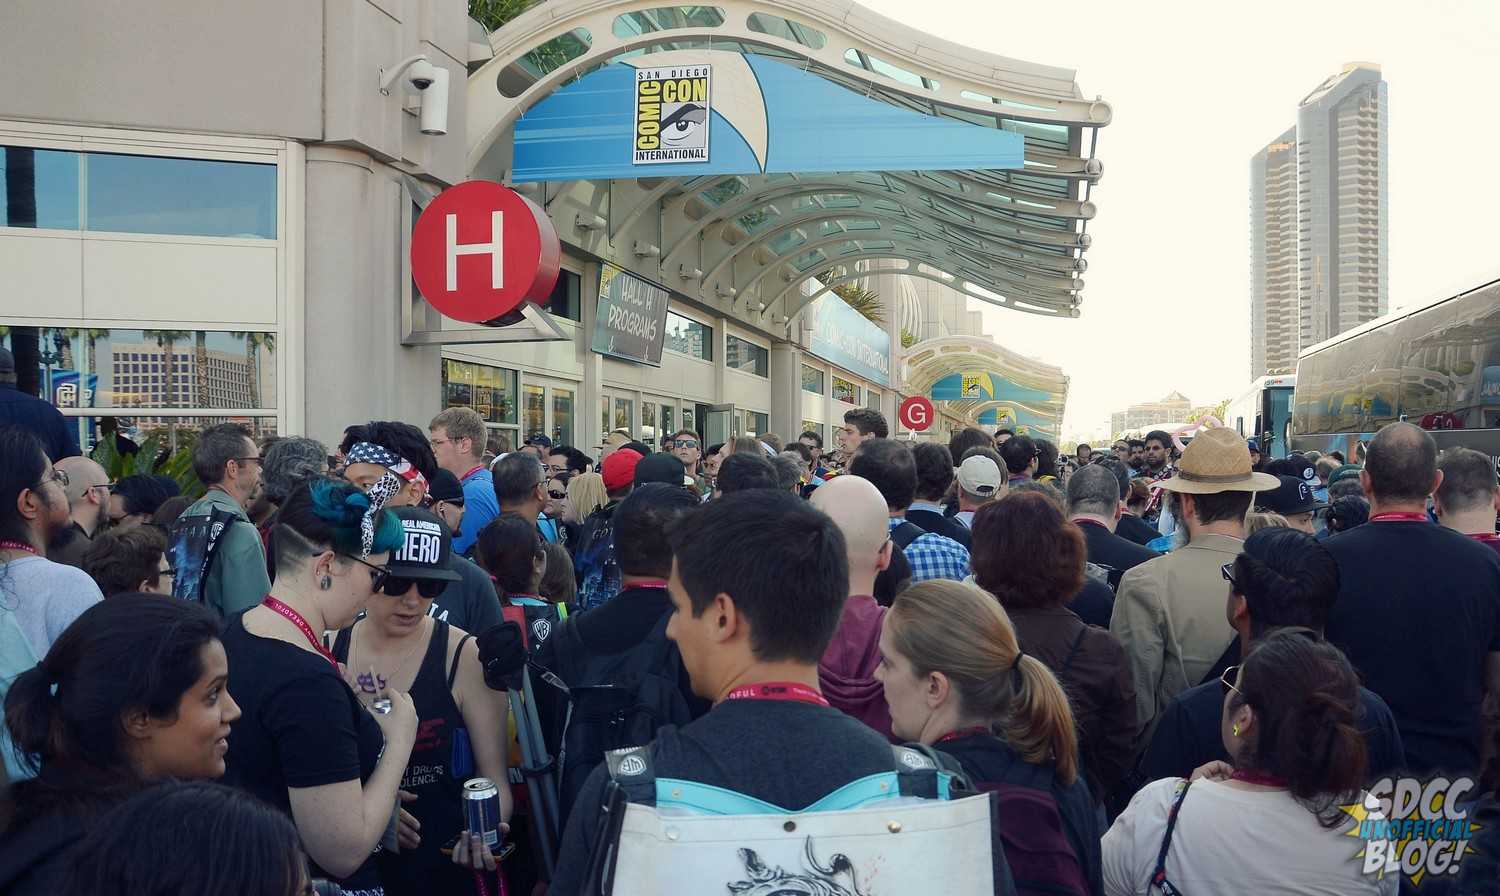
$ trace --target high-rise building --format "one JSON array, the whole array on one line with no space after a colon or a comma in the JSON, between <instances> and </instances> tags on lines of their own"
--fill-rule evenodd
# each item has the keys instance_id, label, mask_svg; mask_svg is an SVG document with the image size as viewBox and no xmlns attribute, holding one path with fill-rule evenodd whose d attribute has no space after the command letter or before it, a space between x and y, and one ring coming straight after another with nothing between
<instances>
[{"instance_id":1,"label":"high-rise building","mask_svg":"<svg viewBox=\"0 0 1500 896\"><path fill-rule=\"evenodd\" d=\"M1296 126L1252 157L1252 377L1292 370L1299 351L1383 314L1388 310L1387 89L1377 65L1353 62L1323 82L1299 103ZM1290 141L1295 143L1295 329L1287 306L1288 218L1286 180Z\"/></svg>"},{"instance_id":2,"label":"high-rise building","mask_svg":"<svg viewBox=\"0 0 1500 896\"><path fill-rule=\"evenodd\" d=\"M1122 433L1143 430L1162 425L1185 422L1193 410L1192 402L1179 392L1174 391L1158 401L1131 405L1123 411L1116 412L1111 415L1111 424L1112 434L1117 435Z\"/></svg>"},{"instance_id":3,"label":"high-rise building","mask_svg":"<svg viewBox=\"0 0 1500 896\"><path fill-rule=\"evenodd\" d=\"M1299 347L1296 140L1296 131L1293 127L1255 154L1251 162L1251 283L1252 379L1268 373L1291 373L1295 368Z\"/></svg>"}]
</instances>

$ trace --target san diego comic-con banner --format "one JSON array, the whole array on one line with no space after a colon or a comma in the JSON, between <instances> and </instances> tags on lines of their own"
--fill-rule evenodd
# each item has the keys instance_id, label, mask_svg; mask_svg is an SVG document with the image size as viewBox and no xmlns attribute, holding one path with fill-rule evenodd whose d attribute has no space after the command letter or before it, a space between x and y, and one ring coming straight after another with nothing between
<instances>
[{"instance_id":1,"label":"san diego comic-con banner","mask_svg":"<svg viewBox=\"0 0 1500 896\"><path fill-rule=\"evenodd\" d=\"M636 69L635 75L635 106L632 161L635 165L690 162L705 162L709 161L710 85L710 64Z\"/></svg>"}]
</instances>

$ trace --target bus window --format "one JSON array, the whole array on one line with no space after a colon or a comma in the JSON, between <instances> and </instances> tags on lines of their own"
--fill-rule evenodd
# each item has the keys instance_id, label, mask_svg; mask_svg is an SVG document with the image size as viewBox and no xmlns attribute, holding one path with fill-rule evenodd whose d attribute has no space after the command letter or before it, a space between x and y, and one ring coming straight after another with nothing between
<instances>
[{"instance_id":1,"label":"bus window","mask_svg":"<svg viewBox=\"0 0 1500 896\"><path fill-rule=\"evenodd\" d=\"M1243 438L1246 436L1244 428L1244 420L1243 416L1236 416L1236 429L1239 435Z\"/></svg>"}]
</instances>

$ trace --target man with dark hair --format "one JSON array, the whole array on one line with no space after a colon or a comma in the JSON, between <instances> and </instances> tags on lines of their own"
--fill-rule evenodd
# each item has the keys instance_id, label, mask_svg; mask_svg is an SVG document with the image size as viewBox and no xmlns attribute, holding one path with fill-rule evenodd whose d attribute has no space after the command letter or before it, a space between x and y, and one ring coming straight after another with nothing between
<instances>
[{"instance_id":1,"label":"man with dark hair","mask_svg":"<svg viewBox=\"0 0 1500 896\"><path fill-rule=\"evenodd\" d=\"M532 452L516 452L501 459L492 470L495 495L502 513L515 513L535 521L541 537L548 543L560 544L564 543L564 531L558 522L547 516L544 511L550 496L547 491L547 475L541 463Z\"/></svg>"},{"instance_id":2,"label":"man with dark hair","mask_svg":"<svg viewBox=\"0 0 1500 896\"><path fill-rule=\"evenodd\" d=\"M703 459L702 442L697 433L689 429L681 429L671 437L670 450L684 466L685 474L694 480L694 488L700 496L711 492L711 487L704 476L701 468Z\"/></svg>"},{"instance_id":3,"label":"man with dark hair","mask_svg":"<svg viewBox=\"0 0 1500 896\"><path fill-rule=\"evenodd\" d=\"M1084 533L1088 561L1105 569L1111 589L1117 589L1124 572L1156 557L1157 553L1116 534L1124 506L1116 472L1097 462L1081 468L1070 477L1066 488L1067 511L1071 520Z\"/></svg>"},{"instance_id":4,"label":"man with dark hair","mask_svg":"<svg viewBox=\"0 0 1500 896\"><path fill-rule=\"evenodd\" d=\"M104 532L91 542L82 557L82 568L94 581L104 595L111 596L123 593L150 592L170 595L172 590L172 568L165 558L166 540L160 531L150 526L136 526L125 530Z\"/></svg>"},{"instance_id":5,"label":"man with dark hair","mask_svg":"<svg viewBox=\"0 0 1500 896\"><path fill-rule=\"evenodd\" d=\"M849 584L845 540L831 520L793 495L779 491L751 490L727 495L679 518L671 531L674 559L669 588L674 608L667 631L677 645L696 694L716 705L707 715L679 729L662 729L649 749L649 763L658 779L680 779L733 790L793 813L866 776L889 771L892 761L890 743L862 723L830 707L819 691L818 664L838 627ZM560 854L577 858L560 864L550 891L558 896L584 893L586 860L595 850L607 774L598 768L583 788L563 838Z\"/></svg>"},{"instance_id":6,"label":"man with dark hair","mask_svg":"<svg viewBox=\"0 0 1500 896\"><path fill-rule=\"evenodd\" d=\"M1442 476L1441 484L1433 496L1435 512L1441 525L1472 538L1500 552L1500 536L1496 532L1496 521L1500 508L1500 488L1494 460L1487 455L1471 449L1457 448L1443 452L1437 466Z\"/></svg>"},{"instance_id":7,"label":"man with dark hair","mask_svg":"<svg viewBox=\"0 0 1500 896\"><path fill-rule=\"evenodd\" d=\"M1091 463L1093 459L1093 451L1090 445L1083 443L1079 443L1075 449L1075 455L1077 463L1080 467Z\"/></svg>"},{"instance_id":8,"label":"man with dark hair","mask_svg":"<svg viewBox=\"0 0 1500 896\"><path fill-rule=\"evenodd\" d=\"M1008 481L1012 484L1031 479L1038 466L1039 453L1035 442L1025 435L1010 437L997 448L1005 463L1008 474Z\"/></svg>"},{"instance_id":9,"label":"man with dark hair","mask_svg":"<svg viewBox=\"0 0 1500 896\"><path fill-rule=\"evenodd\" d=\"M1238 555L1243 545L1245 518L1256 492L1277 487L1276 477L1253 472L1246 444L1234 431L1223 427L1206 430L1193 439L1183 456L1181 473L1158 483L1172 494L1174 514L1187 533L1187 544L1163 556L1143 562L1122 575L1109 628L1125 648L1135 682L1138 720L1148 740L1161 710L1173 697L1211 677L1234 636L1223 614L1223 565Z\"/></svg>"},{"instance_id":10,"label":"man with dark hair","mask_svg":"<svg viewBox=\"0 0 1500 896\"><path fill-rule=\"evenodd\" d=\"M995 439L988 433L977 427L969 426L954 432L948 443L948 449L955 466L961 463L969 450L976 447L995 449Z\"/></svg>"},{"instance_id":11,"label":"man with dark hair","mask_svg":"<svg viewBox=\"0 0 1500 896\"><path fill-rule=\"evenodd\" d=\"M1115 477L1118 483L1122 512L1115 529L1115 534L1143 547L1160 536L1158 531L1131 511L1126 501L1129 496L1133 474L1126 462L1116 457L1106 457L1100 459L1097 464L1109 470Z\"/></svg>"},{"instance_id":12,"label":"man with dark hair","mask_svg":"<svg viewBox=\"0 0 1500 896\"><path fill-rule=\"evenodd\" d=\"M109 500L109 517L111 526L116 528L132 526L151 522L154 515L164 502L180 493L177 483L169 477L140 474L136 474L119 479L112 487Z\"/></svg>"},{"instance_id":13,"label":"man with dark hair","mask_svg":"<svg viewBox=\"0 0 1500 896\"><path fill-rule=\"evenodd\" d=\"M1124 439L1116 439L1113 443L1111 448L1112 456L1128 467L1130 455L1130 447L1128 441Z\"/></svg>"},{"instance_id":14,"label":"man with dark hair","mask_svg":"<svg viewBox=\"0 0 1500 896\"><path fill-rule=\"evenodd\" d=\"M1231 567L1226 616L1237 636L1240 656L1246 655L1252 643L1280 627L1303 627L1322 635L1338 592L1339 580L1337 563L1324 547L1309 535L1283 527L1272 527L1253 534ZM1190 776L1194 770L1214 760L1232 762L1223 744L1222 719L1225 686L1219 681L1210 681L1186 690L1167 704L1139 767L1146 780ZM1373 692L1360 687L1360 726L1368 748L1368 779L1373 780L1402 768L1406 764L1402 741L1389 707Z\"/></svg>"},{"instance_id":15,"label":"man with dark hair","mask_svg":"<svg viewBox=\"0 0 1500 896\"><path fill-rule=\"evenodd\" d=\"M907 511L915 499L917 476L915 461L911 452L904 443L888 440L877 440L864 444L851 462L848 473L868 479L881 493L887 503L891 536L911 566L911 583L940 578L961 581L969 575L969 552L961 543L942 535L926 532L906 519Z\"/></svg>"},{"instance_id":16,"label":"man with dark hair","mask_svg":"<svg viewBox=\"0 0 1500 896\"><path fill-rule=\"evenodd\" d=\"M942 504L954 482L954 460L947 447L933 442L918 442L911 449L917 477L915 499L907 510L906 519L925 531L947 537L969 549L972 538L967 527L945 514Z\"/></svg>"},{"instance_id":17,"label":"man with dark hair","mask_svg":"<svg viewBox=\"0 0 1500 896\"><path fill-rule=\"evenodd\" d=\"M758 452L740 451L726 458L721 462L716 480L715 497L742 491L758 489L776 489L780 487L779 477L770 459Z\"/></svg>"},{"instance_id":18,"label":"man with dark hair","mask_svg":"<svg viewBox=\"0 0 1500 896\"><path fill-rule=\"evenodd\" d=\"M1479 542L1428 520L1426 498L1444 486L1433 436L1410 423L1393 423L1382 428L1369 443L1361 481L1371 503L1369 522L1326 538L1323 543L1338 562L1341 586L1327 625L1328 638L1343 649L1367 686L1387 702L1395 716L1406 750L1409 773L1422 775L1438 769L1452 775L1475 772L1480 758L1480 708L1486 693L1500 693L1500 555Z\"/></svg>"},{"instance_id":19,"label":"man with dark hair","mask_svg":"<svg viewBox=\"0 0 1500 896\"><path fill-rule=\"evenodd\" d=\"M996 431L994 438L997 448L1015 436L1014 431L1007 428L1001 428Z\"/></svg>"},{"instance_id":20,"label":"man with dark hair","mask_svg":"<svg viewBox=\"0 0 1500 896\"><path fill-rule=\"evenodd\" d=\"M17 390L17 373L13 354L8 349L0 348L0 425L17 425L35 434L43 446L43 450L54 463L64 458L80 455L76 424L72 425L50 402Z\"/></svg>"},{"instance_id":21,"label":"man with dark hair","mask_svg":"<svg viewBox=\"0 0 1500 896\"><path fill-rule=\"evenodd\" d=\"M549 477L555 478L560 475L570 474L575 475L588 472L591 465L589 458L585 453L574 447L565 445L554 445L546 457L546 467Z\"/></svg>"},{"instance_id":22,"label":"man with dark hair","mask_svg":"<svg viewBox=\"0 0 1500 896\"><path fill-rule=\"evenodd\" d=\"M839 429L838 438L840 448L848 455L853 455L862 444L875 439L886 439L889 434L889 428L886 420L880 412L869 408L857 408L846 412L844 416L844 425Z\"/></svg>"},{"instance_id":23,"label":"man with dark hair","mask_svg":"<svg viewBox=\"0 0 1500 896\"><path fill-rule=\"evenodd\" d=\"M798 439L798 443L806 447L811 455L810 460L812 475L821 478L826 471L822 468L821 463L823 451L823 438L819 433L809 430L801 433Z\"/></svg>"},{"instance_id":24,"label":"man with dark hair","mask_svg":"<svg viewBox=\"0 0 1500 896\"><path fill-rule=\"evenodd\" d=\"M216 513L229 523L214 544L200 592L201 601L225 618L259 604L270 591L270 582L262 540L246 511L259 488L261 461L259 450L249 433L238 424L226 423L208 428L200 434L193 448L193 467L199 479L207 488L205 495L184 511L178 523L212 516ZM186 570L176 567L175 576L180 581Z\"/></svg>"},{"instance_id":25,"label":"man with dark hair","mask_svg":"<svg viewBox=\"0 0 1500 896\"><path fill-rule=\"evenodd\" d=\"M463 491L465 512L461 530L453 539L452 549L463 556L470 553L479 531L500 513L494 490L491 472L482 459L488 445L488 430L482 417L471 408L447 408L429 422L429 442L438 465L457 478Z\"/></svg>"},{"instance_id":26,"label":"man with dark hair","mask_svg":"<svg viewBox=\"0 0 1500 896\"><path fill-rule=\"evenodd\" d=\"M1169 478L1177 472L1170 462L1173 443L1171 435L1161 430L1150 431L1144 440L1144 449L1142 474L1153 481Z\"/></svg>"},{"instance_id":27,"label":"man with dark hair","mask_svg":"<svg viewBox=\"0 0 1500 896\"><path fill-rule=\"evenodd\" d=\"M1144 464L1145 442L1141 439L1129 439L1127 443L1129 447L1129 455L1128 464L1136 476L1142 475Z\"/></svg>"}]
</instances>

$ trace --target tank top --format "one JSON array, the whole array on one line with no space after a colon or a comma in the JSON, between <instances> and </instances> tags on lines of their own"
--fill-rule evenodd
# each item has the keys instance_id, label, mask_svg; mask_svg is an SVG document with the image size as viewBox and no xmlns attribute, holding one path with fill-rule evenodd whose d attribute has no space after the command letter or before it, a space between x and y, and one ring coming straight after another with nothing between
<instances>
[{"instance_id":1,"label":"tank top","mask_svg":"<svg viewBox=\"0 0 1500 896\"><path fill-rule=\"evenodd\" d=\"M469 892L461 887L473 887L472 873L453 864L441 851L465 828L460 795L463 782L475 772L462 717L452 693L459 658L470 635L461 640L451 665L446 661L450 624L435 619L429 643L410 691L419 721L414 747L399 788L416 795L416 801L402 805L420 824L420 844L413 850L377 853L377 860L386 891L390 895ZM348 660L354 626L338 633L332 652L341 663ZM462 740L462 746L455 752L455 740Z\"/></svg>"}]
</instances>

